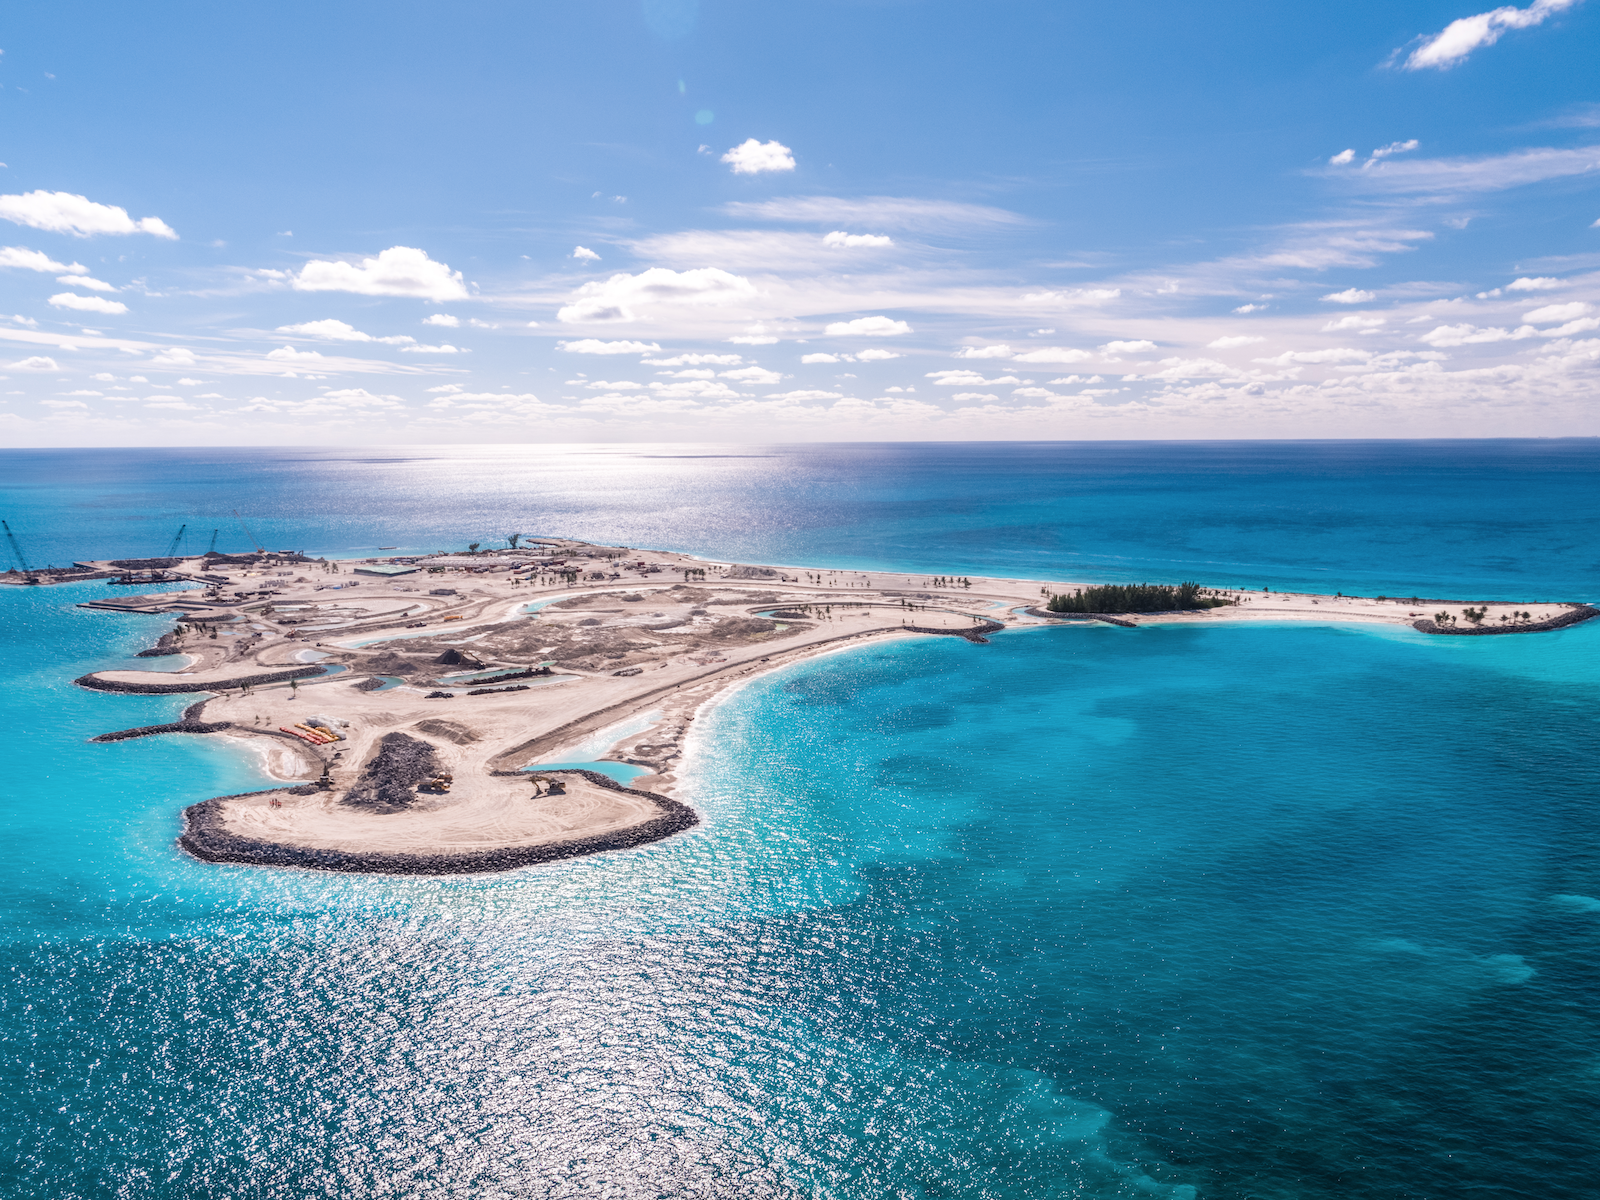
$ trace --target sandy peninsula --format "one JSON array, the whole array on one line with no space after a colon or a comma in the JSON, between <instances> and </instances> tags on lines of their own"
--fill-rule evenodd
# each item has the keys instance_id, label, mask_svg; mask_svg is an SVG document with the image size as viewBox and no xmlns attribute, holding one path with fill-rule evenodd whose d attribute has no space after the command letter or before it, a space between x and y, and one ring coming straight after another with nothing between
<instances>
[{"instance_id":1,"label":"sandy peninsula","mask_svg":"<svg viewBox=\"0 0 1600 1200\"><path fill-rule=\"evenodd\" d=\"M1262 621L1371 622L1455 633L1437 614L1470 611L1466 628L1544 629L1598 614L1579 605L1224 592L1229 605L1196 612L1059 617L1039 608L1047 595L1082 586L1059 581L844 572L712 562L683 555L546 539L510 552L332 564L270 554L176 562L164 572L202 582L205 590L121 598L89 607L176 614L177 625L158 647L179 670L96 672L76 682L103 691L197 694L181 721L101 737L191 733L247 740L282 787L190 805L180 845L207 861L347 871L441 874L501 870L656 841L691 828L698 820L676 774L688 733L705 702L752 676L831 650L882 639L941 636L981 642L998 631L1076 621L1117 637L1126 625ZM627 787L583 768L528 769L602 758L644 769Z\"/></svg>"}]
</instances>

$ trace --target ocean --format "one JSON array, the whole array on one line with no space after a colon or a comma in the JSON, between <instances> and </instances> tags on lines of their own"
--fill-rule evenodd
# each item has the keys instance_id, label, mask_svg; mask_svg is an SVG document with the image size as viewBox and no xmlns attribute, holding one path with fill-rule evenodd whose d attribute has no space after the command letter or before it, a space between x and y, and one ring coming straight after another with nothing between
<instances>
[{"instance_id":1,"label":"ocean","mask_svg":"<svg viewBox=\"0 0 1600 1200\"><path fill-rule=\"evenodd\" d=\"M209 739L175 736L90 746L94 733L172 718L185 698L107 696L71 687L76 674L123 663L168 623L74 608L110 587L0 588L0 705L10 734L0 855L5 971L0 987L0 1195L33 1197L577 1196L1370 1198L1591 1196L1600 1080L1600 836L1596 709L1600 622L1527 638L1449 638L1333 624L1053 628L862 647L756 678L704 713L684 778L704 825L662 844L486 878L375 878L202 865L174 848L184 804L261 784L253 760ZM52 451L0 453L0 509L35 562L162 553L181 523L194 550L246 548L233 509L266 544L332 554L459 547L512 533L561 534L738 560L857 569L1295 587L1475 600L1600 598L1595 506L1600 443L1538 442L766 447L476 447L420 452Z\"/></svg>"}]
</instances>

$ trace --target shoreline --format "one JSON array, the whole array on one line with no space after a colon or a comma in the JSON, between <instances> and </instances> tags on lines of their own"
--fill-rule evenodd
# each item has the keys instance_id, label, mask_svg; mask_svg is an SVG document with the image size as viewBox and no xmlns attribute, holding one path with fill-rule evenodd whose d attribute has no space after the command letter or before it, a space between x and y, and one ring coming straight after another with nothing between
<instances>
[{"instance_id":1,"label":"shoreline","mask_svg":"<svg viewBox=\"0 0 1600 1200\"><path fill-rule=\"evenodd\" d=\"M1539 632L1566 628L1600 614L1583 605L1522 603L1462 610L1490 627L1424 629L1411 599L1231 592L1225 608L1145 614L1048 614L1042 596L1074 587L1013 579L936 580L927 576L725 564L690 555L640 552L565 540L541 544L541 553L489 552L405 560L396 576L350 579L363 565L256 556L240 576L207 591L119 599L117 612L172 612L180 623L158 645L184 663L175 671L105 670L74 680L81 687L112 694L208 693L173 722L102 734L100 742L171 733L214 734L236 740L280 786L188 805L180 846L203 861L375 873L446 874L500 871L653 843L693 827L700 820L679 793L697 719L748 681L796 663L878 641L930 636L962 638L979 650L998 631L1071 625L1126 637L1143 624L1378 623L1439 634ZM651 719L594 756L644 769L627 787L576 766L540 773L571 777L570 791L542 794L527 766L564 760L586 739L649 715ZM375 813L361 801L388 747L403 743L448 781L441 789L407 781L392 806ZM497 688L495 682L553 675L537 687ZM223 587L253 576L264 581L224 595Z\"/></svg>"}]
</instances>

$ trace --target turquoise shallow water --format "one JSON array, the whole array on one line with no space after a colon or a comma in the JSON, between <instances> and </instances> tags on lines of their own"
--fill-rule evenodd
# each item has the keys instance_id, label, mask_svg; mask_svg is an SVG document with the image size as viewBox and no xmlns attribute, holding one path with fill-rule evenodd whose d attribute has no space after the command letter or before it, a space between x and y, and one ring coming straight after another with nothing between
<instances>
[{"instance_id":1,"label":"turquoise shallow water","mask_svg":"<svg viewBox=\"0 0 1600 1200\"><path fill-rule=\"evenodd\" d=\"M1600 1049L1595 1010L1600 923L1595 697L1600 629L1486 640L1319 626L1076 628L1004 633L985 646L934 638L835 654L749 683L706 714L687 773L704 825L661 845L490 878L382 879L206 866L175 851L179 809L196 798L261 785L248 760L213 739L166 737L91 747L94 732L171 718L186 699L88 694L66 681L147 645L166 622L86 612L69 603L111 590L95 585L0 591L0 700L11 737L0 858L6 982L0 985L0 1194L24 1196L762 1196L1585 1197L1591 1194Z\"/></svg>"}]
</instances>

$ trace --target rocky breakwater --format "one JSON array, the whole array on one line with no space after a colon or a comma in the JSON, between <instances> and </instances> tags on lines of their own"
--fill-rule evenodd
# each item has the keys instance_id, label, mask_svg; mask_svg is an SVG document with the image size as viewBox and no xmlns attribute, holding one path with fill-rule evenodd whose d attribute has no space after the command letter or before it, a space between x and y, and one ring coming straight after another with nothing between
<instances>
[{"instance_id":1,"label":"rocky breakwater","mask_svg":"<svg viewBox=\"0 0 1600 1200\"><path fill-rule=\"evenodd\" d=\"M199 719L207 702L201 701L186 708L179 721L134 728L106 733L90 739L92 743L107 743L167 733L204 734L223 731L235 727L232 721L208 722Z\"/></svg>"},{"instance_id":2,"label":"rocky breakwater","mask_svg":"<svg viewBox=\"0 0 1600 1200\"><path fill-rule=\"evenodd\" d=\"M396 731L383 736L357 782L341 797L309 785L214 798L188 807L179 846L202 861L362 873L436 875L496 872L656 842L699 824L693 809L665 796L625 787L599 773L583 770L544 771L537 779L524 771L474 772L470 779L457 771L452 792L427 787L443 770L438 746ZM479 740L465 726L434 718L417 726L460 746ZM564 789L541 790L554 776L565 780Z\"/></svg>"},{"instance_id":3,"label":"rocky breakwater","mask_svg":"<svg viewBox=\"0 0 1600 1200\"><path fill-rule=\"evenodd\" d=\"M97 691L126 694L176 694L202 692L218 692L245 687L254 687L323 675L327 669L319 664L310 666L210 681L186 680L171 683L139 682L106 679L95 673L79 677L72 682L78 686Z\"/></svg>"},{"instance_id":4,"label":"rocky breakwater","mask_svg":"<svg viewBox=\"0 0 1600 1200\"><path fill-rule=\"evenodd\" d=\"M1413 621L1412 627L1421 632L1438 635L1477 636L1543 632L1566 628L1600 616L1600 608L1576 603L1559 616L1539 622L1511 622L1458 625L1454 624L1442 625L1431 619Z\"/></svg>"}]
</instances>

